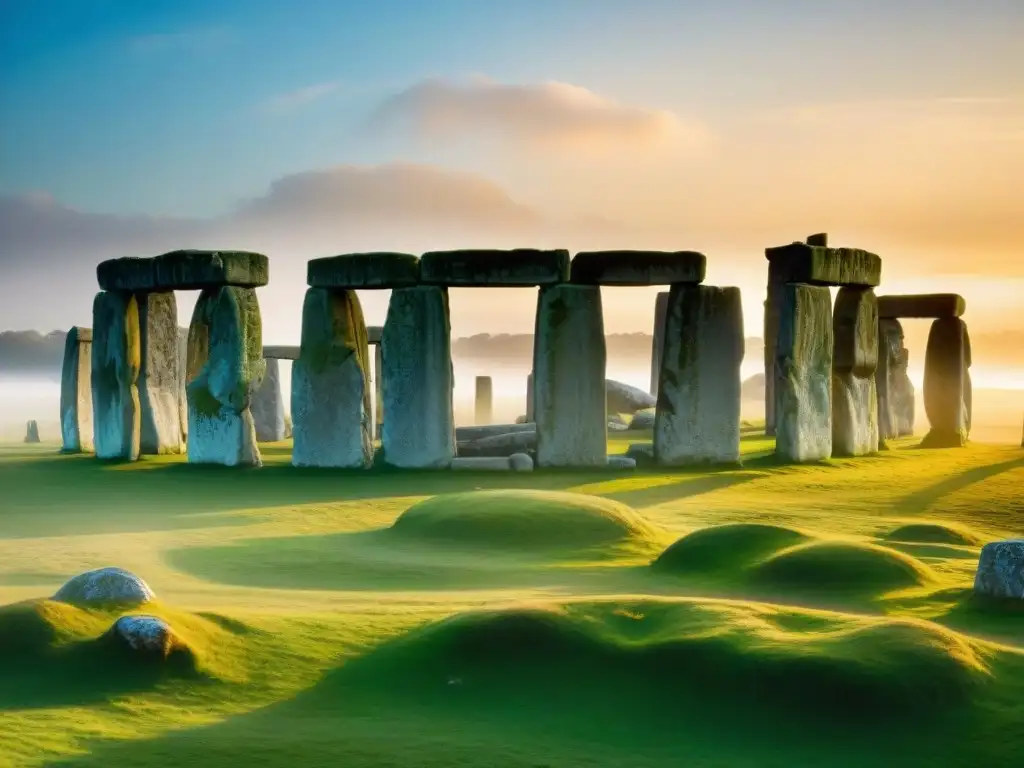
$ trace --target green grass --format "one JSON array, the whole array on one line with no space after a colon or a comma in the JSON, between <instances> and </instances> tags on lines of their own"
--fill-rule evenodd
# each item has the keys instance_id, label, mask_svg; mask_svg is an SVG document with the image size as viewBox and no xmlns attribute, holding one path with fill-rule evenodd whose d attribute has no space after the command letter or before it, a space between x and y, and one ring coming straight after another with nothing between
<instances>
[{"instance_id":1,"label":"green grass","mask_svg":"<svg viewBox=\"0 0 1024 768\"><path fill-rule=\"evenodd\" d=\"M804 466L779 466L770 455L771 441L748 427L742 469L616 472L456 473L298 470L289 466L289 444L263 446L265 468L237 470L185 466L183 456L152 457L131 465L56 454L56 446L0 446L0 765L509 766L946 766L1012 765L1024 749L1024 605L976 599L970 590L981 545L1024 532L1024 451L994 445L925 452L906 439L879 456ZM72 574L114 564L146 578L160 602L131 609L85 609L46 600ZM179 649L167 663L138 659L110 642L106 631L124 612L157 614L173 625ZM651 438L649 433L615 433L612 453Z\"/></svg>"}]
</instances>

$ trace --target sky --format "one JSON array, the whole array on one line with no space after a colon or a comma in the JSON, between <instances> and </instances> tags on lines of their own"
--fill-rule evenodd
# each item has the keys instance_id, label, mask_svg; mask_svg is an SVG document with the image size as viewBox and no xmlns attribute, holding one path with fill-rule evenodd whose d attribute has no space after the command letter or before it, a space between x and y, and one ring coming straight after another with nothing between
<instances>
[{"instance_id":1,"label":"sky","mask_svg":"<svg viewBox=\"0 0 1024 768\"><path fill-rule=\"evenodd\" d=\"M271 284L259 291L266 343L297 343L307 259L351 251L481 247L644 248L703 251L708 257L708 283L741 287L748 335L760 334L767 267L763 249L827 230L831 244L864 248L883 256L883 292L958 291L966 296L971 330L992 333L1024 331L1024 193L1024 4L1018 0L757 1L609 0L377 0L278 0L0 0L0 329L49 329L89 324L98 260L190 247L258 250L271 258ZM452 293L453 334L531 331L533 292L464 290ZM604 295L607 332L649 331L656 289L614 289ZM368 322L383 323L387 294L362 294ZM178 313L187 324L194 297L181 296Z\"/></svg>"}]
</instances>

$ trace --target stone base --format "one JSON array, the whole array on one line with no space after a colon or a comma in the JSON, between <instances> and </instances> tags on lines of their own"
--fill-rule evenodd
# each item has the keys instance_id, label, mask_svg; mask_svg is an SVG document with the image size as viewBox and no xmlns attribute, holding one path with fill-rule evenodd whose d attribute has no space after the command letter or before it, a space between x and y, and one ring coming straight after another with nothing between
<instances>
[{"instance_id":1,"label":"stone base","mask_svg":"<svg viewBox=\"0 0 1024 768\"><path fill-rule=\"evenodd\" d=\"M851 373L837 374L833 375L832 397L833 419L832 442L832 456L852 457L876 453L879 449L878 410L875 382L873 378L861 378Z\"/></svg>"},{"instance_id":2,"label":"stone base","mask_svg":"<svg viewBox=\"0 0 1024 768\"><path fill-rule=\"evenodd\" d=\"M931 429L922 440L919 446L921 448L955 448L964 447L968 441L966 432L962 431L952 431L937 429Z\"/></svg>"},{"instance_id":3,"label":"stone base","mask_svg":"<svg viewBox=\"0 0 1024 768\"><path fill-rule=\"evenodd\" d=\"M214 414L199 413L192 407L189 412L189 425L188 462L196 464L218 464L226 466L262 466L262 461L258 447L252 415L247 409L240 413L229 406L223 406Z\"/></svg>"}]
</instances>

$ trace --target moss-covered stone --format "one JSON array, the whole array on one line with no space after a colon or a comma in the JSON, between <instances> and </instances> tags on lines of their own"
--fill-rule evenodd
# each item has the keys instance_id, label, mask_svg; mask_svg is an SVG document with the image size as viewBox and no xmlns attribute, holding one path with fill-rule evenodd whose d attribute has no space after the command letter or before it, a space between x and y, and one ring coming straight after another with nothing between
<instances>
[{"instance_id":1,"label":"moss-covered stone","mask_svg":"<svg viewBox=\"0 0 1024 768\"><path fill-rule=\"evenodd\" d=\"M706 272L706 257L700 253L688 251L650 251L610 250L577 253L571 261L570 278L572 283L594 285L631 286L669 285L680 283L702 283Z\"/></svg>"},{"instance_id":2,"label":"moss-covered stone","mask_svg":"<svg viewBox=\"0 0 1024 768\"><path fill-rule=\"evenodd\" d=\"M346 254L310 260L307 265L307 282L310 287L342 289L391 289L418 285L420 278L420 265L418 257L411 254L391 252Z\"/></svg>"},{"instance_id":3,"label":"moss-covered stone","mask_svg":"<svg viewBox=\"0 0 1024 768\"><path fill-rule=\"evenodd\" d=\"M875 377L879 356L879 328L877 300L872 289L843 287L838 291L833 316L834 345L832 391L832 453L836 456L858 456L877 452L879 443L878 404Z\"/></svg>"},{"instance_id":4,"label":"moss-covered stone","mask_svg":"<svg viewBox=\"0 0 1024 768\"><path fill-rule=\"evenodd\" d=\"M226 285L254 288L266 285L269 280L269 264L266 255L242 251L179 250L150 258L129 257L107 260L97 266L97 277L100 287L106 290L150 291L183 290L197 290Z\"/></svg>"},{"instance_id":5,"label":"moss-covered stone","mask_svg":"<svg viewBox=\"0 0 1024 768\"><path fill-rule=\"evenodd\" d=\"M141 364L138 383L141 411L140 452L148 455L175 454L183 452L185 445L179 412L182 387L176 298L173 291L136 293L139 313Z\"/></svg>"},{"instance_id":6,"label":"moss-covered stone","mask_svg":"<svg viewBox=\"0 0 1024 768\"><path fill-rule=\"evenodd\" d=\"M933 319L951 317L961 317L966 311L966 300L958 294L918 294L916 295L887 295L878 297L878 309L880 318L892 319L929 318Z\"/></svg>"},{"instance_id":7,"label":"moss-covered stone","mask_svg":"<svg viewBox=\"0 0 1024 768\"><path fill-rule=\"evenodd\" d=\"M832 248L801 243L794 243L789 245L765 249L770 270L778 274L784 283L803 283L813 285L876 287L880 284L881 272L881 258L877 255L860 249L848 248Z\"/></svg>"},{"instance_id":8,"label":"moss-covered stone","mask_svg":"<svg viewBox=\"0 0 1024 768\"><path fill-rule=\"evenodd\" d=\"M62 453L92 452L94 448L93 439L93 407L91 378L92 336L91 328L71 327L66 338L62 370L60 411L61 415Z\"/></svg>"},{"instance_id":9,"label":"moss-covered stone","mask_svg":"<svg viewBox=\"0 0 1024 768\"><path fill-rule=\"evenodd\" d=\"M462 250L427 252L421 258L421 281L427 285L475 287L515 287L556 284L569 280L570 265L569 252L565 250L514 249L510 250Z\"/></svg>"},{"instance_id":10,"label":"moss-covered stone","mask_svg":"<svg viewBox=\"0 0 1024 768\"><path fill-rule=\"evenodd\" d=\"M120 291L101 291L95 298L93 308L93 344L91 362L94 444L96 455L104 459L137 460L140 450L141 412L137 384L141 361L138 303L132 294Z\"/></svg>"}]
</instances>

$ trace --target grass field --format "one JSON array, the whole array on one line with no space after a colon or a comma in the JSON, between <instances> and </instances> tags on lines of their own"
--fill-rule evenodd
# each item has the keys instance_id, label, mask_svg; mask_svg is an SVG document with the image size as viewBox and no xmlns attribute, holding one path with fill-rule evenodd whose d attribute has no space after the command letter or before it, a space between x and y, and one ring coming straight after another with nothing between
<instances>
[{"instance_id":1,"label":"grass field","mask_svg":"<svg viewBox=\"0 0 1024 768\"><path fill-rule=\"evenodd\" d=\"M920 451L910 439L875 457L810 466L776 466L764 436L748 434L743 468L718 471L507 474L321 471L292 469L287 444L263 446L266 467L256 470L191 467L180 457L153 458L129 465L56 455L56 445L0 449L0 765L152 766L499 766L503 768L687 766L1009 766L1024 754L1024 605L975 599L970 589L981 544L1024 533L1024 449L975 443L963 450ZM119 613L89 611L45 600L71 575L108 564L142 575L161 602L134 611L167 617L190 652L187 663L154 668L102 649L95 642ZM645 436L625 434L612 452Z\"/></svg>"}]
</instances>

